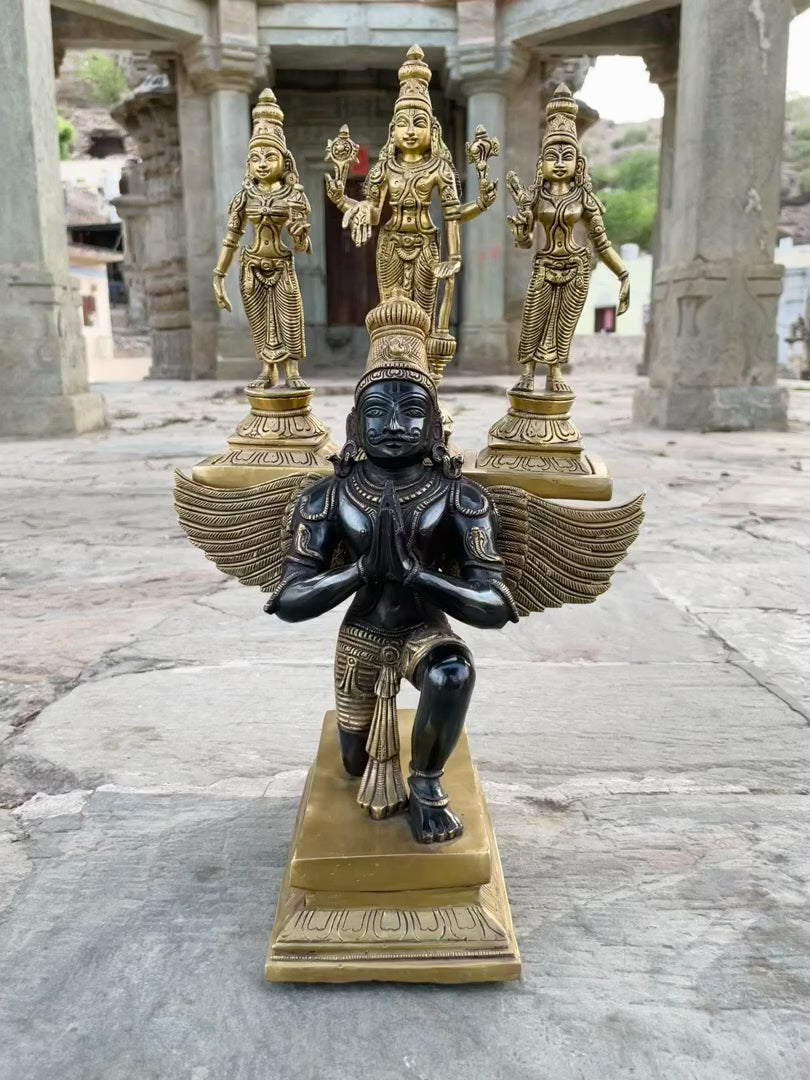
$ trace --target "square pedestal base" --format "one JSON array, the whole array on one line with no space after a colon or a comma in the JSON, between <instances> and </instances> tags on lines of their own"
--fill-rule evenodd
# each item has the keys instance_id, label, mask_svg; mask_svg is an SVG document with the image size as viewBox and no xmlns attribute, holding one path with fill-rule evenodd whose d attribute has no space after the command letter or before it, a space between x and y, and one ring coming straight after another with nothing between
<instances>
[{"instance_id":1,"label":"square pedestal base","mask_svg":"<svg viewBox=\"0 0 810 1080\"><path fill-rule=\"evenodd\" d=\"M446 789L466 828L461 837L441 845L419 845L413 840L405 815L375 822L355 803L359 781L346 777L340 760L334 711L325 716L319 749L302 798L264 970L269 982L329 982L386 981L453 983L513 980L520 975L520 962L498 853L487 808L464 735L458 744L445 775ZM403 771L407 773L413 711L400 712Z\"/></svg>"},{"instance_id":2,"label":"square pedestal base","mask_svg":"<svg viewBox=\"0 0 810 1080\"><path fill-rule=\"evenodd\" d=\"M605 501L612 497L613 482L605 463L596 455L583 453L574 459L562 454L556 455L533 452L495 453L484 451L475 459L469 457L465 459L463 470L465 476L484 487L504 485L520 488L540 497L554 499Z\"/></svg>"}]
</instances>

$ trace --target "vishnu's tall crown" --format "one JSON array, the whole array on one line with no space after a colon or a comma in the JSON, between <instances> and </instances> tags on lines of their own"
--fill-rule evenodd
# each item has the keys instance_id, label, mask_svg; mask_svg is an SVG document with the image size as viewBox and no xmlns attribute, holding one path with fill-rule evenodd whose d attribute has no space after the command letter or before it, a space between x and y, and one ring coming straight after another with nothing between
<instances>
[{"instance_id":1,"label":"vishnu's tall crown","mask_svg":"<svg viewBox=\"0 0 810 1080\"><path fill-rule=\"evenodd\" d=\"M286 149L283 126L284 116L283 112L278 104L273 89L265 88L260 95L257 103L252 111L253 125L249 148L258 145L272 145Z\"/></svg>"},{"instance_id":2,"label":"vishnu's tall crown","mask_svg":"<svg viewBox=\"0 0 810 1080\"><path fill-rule=\"evenodd\" d=\"M544 143L568 143L576 147L578 146L578 138L576 124L578 105L566 83L559 83L546 107L547 122Z\"/></svg>"},{"instance_id":3,"label":"vishnu's tall crown","mask_svg":"<svg viewBox=\"0 0 810 1080\"><path fill-rule=\"evenodd\" d=\"M429 85L431 77L431 71L424 59L424 53L419 45L415 44L408 50L406 59L399 69L398 74L400 85L400 91L395 106L395 110L407 107L413 107L424 108L431 112L431 104L429 92Z\"/></svg>"}]
</instances>

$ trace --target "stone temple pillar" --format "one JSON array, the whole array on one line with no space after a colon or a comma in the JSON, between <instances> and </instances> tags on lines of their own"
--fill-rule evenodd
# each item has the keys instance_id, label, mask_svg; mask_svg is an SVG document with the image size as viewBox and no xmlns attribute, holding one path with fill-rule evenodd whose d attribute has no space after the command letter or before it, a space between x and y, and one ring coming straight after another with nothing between
<instances>
[{"instance_id":1,"label":"stone temple pillar","mask_svg":"<svg viewBox=\"0 0 810 1080\"><path fill-rule=\"evenodd\" d=\"M657 84L664 99L664 113L662 117L656 218L653 232L652 273L654 282L657 269L668 262L667 244L671 236L672 191L677 109L677 41L673 47L666 47L645 58L651 80ZM655 315L656 295L653 287L644 342L644 353L638 374L648 374L655 331Z\"/></svg>"},{"instance_id":2,"label":"stone temple pillar","mask_svg":"<svg viewBox=\"0 0 810 1080\"><path fill-rule=\"evenodd\" d=\"M467 141L474 139L476 126L483 125L500 143L500 155L489 159L489 176L498 182L498 202L477 218L461 225L461 323L459 328L458 367L465 371L510 371L506 314L506 278L507 246L510 242L503 215L508 149L506 143L508 95L512 86L524 77L528 63L527 54L517 48L489 49L461 45L449 56L451 75L466 97L467 117ZM465 200L472 201L479 195L475 167L467 164Z\"/></svg>"},{"instance_id":3,"label":"stone temple pillar","mask_svg":"<svg viewBox=\"0 0 810 1080\"><path fill-rule=\"evenodd\" d=\"M655 331L649 366L650 386L636 392L633 414L638 421L665 428L703 430L786 429L787 392L775 385L777 352L775 326L782 270L773 260L779 202L787 48L791 6L780 0L722 0L682 0L676 129L672 187L672 207L662 240L665 256L655 278Z\"/></svg>"},{"instance_id":4,"label":"stone temple pillar","mask_svg":"<svg viewBox=\"0 0 810 1080\"><path fill-rule=\"evenodd\" d=\"M245 42L236 40L215 44L199 43L182 55L192 90L208 99L208 123L195 128L189 125L188 135L195 143L194 155L198 160L207 150L210 154L208 176L212 183L209 197L213 200L213 218L208 219L213 235L213 260L207 270L209 286L226 228L229 203L241 187L244 177L251 126L251 99L257 87L266 84L268 59L267 49ZM258 366L238 287L238 260L234 259L224 284L233 308L231 312L219 311L217 338L218 376L228 378L256 377ZM193 214L194 195L202 180L187 169L185 176L185 201ZM187 99L185 106L189 116L195 110L195 103ZM203 272L201 257L198 268L201 289ZM202 251L202 237L197 249Z\"/></svg>"},{"instance_id":5,"label":"stone temple pillar","mask_svg":"<svg viewBox=\"0 0 810 1080\"><path fill-rule=\"evenodd\" d=\"M147 315L152 341L152 363L149 377L186 379L191 377L192 360L186 255L185 219L183 214L180 155L176 95L166 74L150 75L112 114L126 128L137 144L141 159L139 165L129 167L129 179L141 192L139 197L125 195L116 203L123 216L143 209L142 262L141 269L145 286Z\"/></svg>"},{"instance_id":6,"label":"stone temple pillar","mask_svg":"<svg viewBox=\"0 0 810 1080\"><path fill-rule=\"evenodd\" d=\"M215 300L212 284L212 270L216 264L218 253L215 224L214 171L209 97L188 75L182 66L178 65L177 104L181 148L183 203L186 239L186 257L191 340L192 378L215 378L217 373L217 356L220 313Z\"/></svg>"},{"instance_id":7,"label":"stone temple pillar","mask_svg":"<svg viewBox=\"0 0 810 1080\"><path fill-rule=\"evenodd\" d=\"M49 0L7 0L3 7L3 32L0 36L0 129L3 133L5 185L0 208L0 436L44 436L89 431L105 426L103 397L88 392L86 361L77 304L71 293L67 255L67 234L58 160L53 48Z\"/></svg>"},{"instance_id":8,"label":"stone temple pillar","mask_svg":"<svg viewBox=\"0 0 810 1080\"><path fill-rule=\"evenodd\" d=\"M145 334L149 330L146 295L146 284L143 268L146 262L145 246L147 201L145 196L143 171L138 159L129 159L122 169L119 186L120 195L112 201L122 222L123 244L123 259L122 268L128 296L127 310L129 328Z\"/></svg>"}]
</instances>

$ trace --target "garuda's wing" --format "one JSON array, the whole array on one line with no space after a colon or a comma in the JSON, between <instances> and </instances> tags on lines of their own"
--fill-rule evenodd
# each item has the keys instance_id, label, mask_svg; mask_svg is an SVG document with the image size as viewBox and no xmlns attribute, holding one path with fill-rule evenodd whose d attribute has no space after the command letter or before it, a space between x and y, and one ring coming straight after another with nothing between
<instances>
[{"instance_id":1,"label":"garuda's wing","mask_svg":"<svg viewBox=\"0 0 810 1080\"><path fill-rule=\"evenodd\" d=\"M621 507L582 509L558 505L514 487L498 485L487 489L497 510L500 521L500 535L496 546L506 566L506 580L515 600L518 614L522 616L567 603L591 603L609 588L612 573L638 534L643 517L643 494Z\"/></svg>"},{"instance_id":2,"label":"garuda's wing","mask_svg":"<svg viewBox=\"0 0 810 1080\"><path fill-rule=\"evenodd\" d=\"M283 563L291 545L290 521L297 498L307 487L323 478L317 473L296 473L245 489L218 489L195 483L176 470L175 475L175 507L182 527L192 542L227 575L238 578L244 585L258 585L262 591L271 591L279 582Z\"/></svg>"}]
</instances>

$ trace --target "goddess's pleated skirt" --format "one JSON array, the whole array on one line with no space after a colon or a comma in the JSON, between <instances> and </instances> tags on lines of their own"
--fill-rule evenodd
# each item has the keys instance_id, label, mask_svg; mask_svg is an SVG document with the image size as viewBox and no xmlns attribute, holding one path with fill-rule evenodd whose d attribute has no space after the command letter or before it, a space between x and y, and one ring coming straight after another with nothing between
<instances>
[{"instance_id":1,"label":"goddess's pleated skirt","mask_svg":"<svg viewBox=\"0 0 810 1080\"><path fill-rule=\"evenodd\" d=\"M537 253L534 258L533 271L524 304L518 359L521 364L541 362L548 365L568 363L572 338L583 309L587 295L590 275L590 263L587 253L559 258Z\"/></svg>"}]
</instances>

